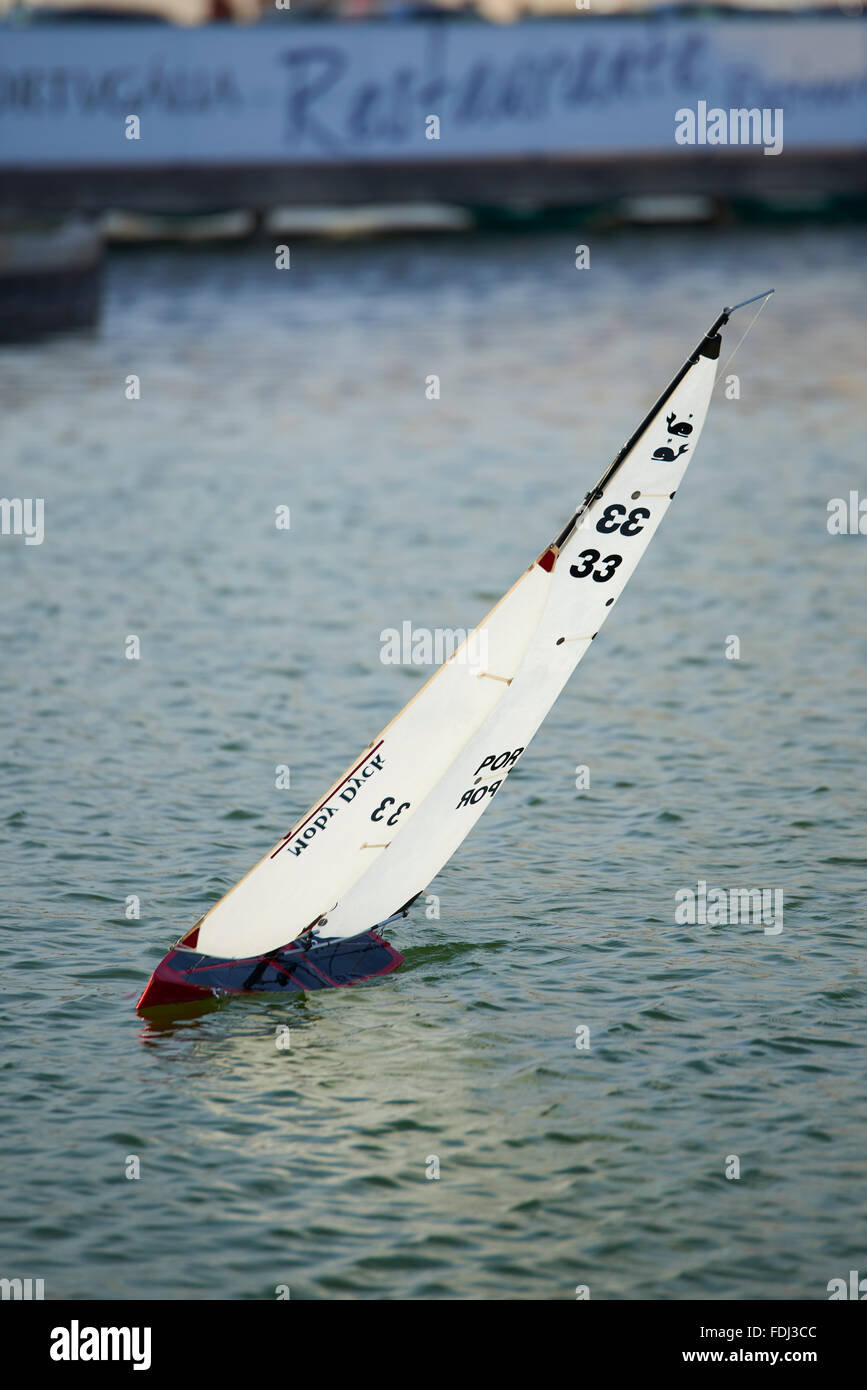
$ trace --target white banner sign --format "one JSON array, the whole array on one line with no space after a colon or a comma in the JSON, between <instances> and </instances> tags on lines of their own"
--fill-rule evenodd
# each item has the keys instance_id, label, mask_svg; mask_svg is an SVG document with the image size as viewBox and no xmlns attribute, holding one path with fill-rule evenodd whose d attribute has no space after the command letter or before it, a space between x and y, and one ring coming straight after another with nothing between
<instances>
[{"instance_id":1,"label":"white banner sign","mask_svg":"<svg viewBox=\"0 0 867 1390\"><path fill-rule=\"evenodd\" d=\"M784 152L867 146L867 23L840 18L602 19L579 14L573 20L524 22L510 27L449 20L377 22L267 22L251 28L217 25L191 31L153 24L69 23L0 28L0 167L76 167L470 159L479 157L689 152L690 144L675 141L678 110L701 111L692 139L713 154L712 112L745 108L784 113Z\"/></svg>"}]
</instances>

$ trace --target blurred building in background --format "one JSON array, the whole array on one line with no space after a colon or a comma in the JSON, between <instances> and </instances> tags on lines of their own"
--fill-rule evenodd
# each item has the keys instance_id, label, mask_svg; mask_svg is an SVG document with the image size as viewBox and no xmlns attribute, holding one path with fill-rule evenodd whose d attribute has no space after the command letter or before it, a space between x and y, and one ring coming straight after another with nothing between
<instances>
[{"instance_id":1,"label":"blurred building in background","mask_svg":"<svg viewBox=\"0 0 867 1390\"><path fill-rule=\"evenodd\" d=\"M677 10L706 12L733 10L760 13L802 13L825 10L857 16L864 8L857 0L847 5L836 0L715 0L711 5L697 5L694 0L584 0L578 5L575 0L286 0L282 6L270 0L26 0L0 0L0 13L20 16L72 14L99 16L151 17L186 26L225 20L249 23L268 18L278 9L295 15L341 18L398 18L442 12L455 16L478 17L496 22L512 23L522 19L572 16L579 10L596 15L643 15Z\"/></svg>"},{"instance_id":2,"label":"blurred building in background","mask_svg":"<svg viewBox=\"0 0 867 1390\"><path fill-rule=\"evenodd\" d=\"M0 1L0 215L20 243L24 228L73 215L87 219L91 235L244 234L265 226L317 233L420 225L450 228L486 221L566 217L575 223L862 215L867 197L867 25L861 3L835 5L826 0L727 0L710 8L629 0L546 0L409 0L78 0ZM7 239L5 276L17 273Z\"/></svg>"}]
</instances>

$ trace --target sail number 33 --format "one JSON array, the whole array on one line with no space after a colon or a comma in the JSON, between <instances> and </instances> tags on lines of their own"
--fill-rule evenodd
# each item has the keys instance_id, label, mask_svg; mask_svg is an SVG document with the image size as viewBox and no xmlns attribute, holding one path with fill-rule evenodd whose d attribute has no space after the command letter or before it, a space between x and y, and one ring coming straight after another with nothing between
<instances>
[{"instance_id":1,"label":"sail number 33","mask_svg":"<svg viewBox=\"0 0 867 1390\"><path fill-rule=\"evenodd\" d=\"M606 507L595 528L598 532L608 534L618 532L627 537L637 536L644 528L643 523L650 518L650 510L645 507L634 508L627 513L626 507L618 503L612 503ZM570 576L577 578L584 578L592 575L594 581L602 583L610 579L622 561L622 555L614 554L602 558L599 550L588 548L581 552L577 563L570 566ZM601 559L602 568L594 568Z\"/></svg>"},{"instance_id":2,"label":"sail number 33","mask_svg":"<svg viewBox=\"0 0 867 1390\"><path fill-rule=\"evenodd\" d=\"M371 815L370 819L375 822L382 820L388 808L395 805L395 797L386 797L374 811ZM386 826L393 826L403 811L410 808L410 802L402 802L394 812L390 813L385 821Z\"/></svg>"},{"instance_id":3,"label":"sail number 33","mask_svg":"<svg viewBox=\"0 0 867 1390\"><path fill-rule=\"evenodd\" d=\"M591 575L595 582L605 582L611 578L617 568L622 562L622 556L614 554L605 557L601 562L603 569L594 569L595 564L600 560L600 551L590 548L581 552L578 558L579 562L570 566L570 576L577 578L583 578Z\"/></svg>"}]
</instances>

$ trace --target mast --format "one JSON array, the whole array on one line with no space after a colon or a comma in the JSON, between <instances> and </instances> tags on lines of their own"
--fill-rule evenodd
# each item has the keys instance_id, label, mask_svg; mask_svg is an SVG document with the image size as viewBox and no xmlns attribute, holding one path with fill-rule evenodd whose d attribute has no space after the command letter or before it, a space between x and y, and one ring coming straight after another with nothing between
<instances>
[{"instance_id":1,"label":"mast","mask_svg":"<svg viewBox=\"0 0 867 1390\"><path fill-rule=\"evenodd\" d=\"M764 300L774 293L772 289L733 306L724 308L698 344L600 478L596 486L587 493L583 502L549 548L559 551L571 535L581 516L591 502L603 496L605 487L619 469L624 459L638 442L665 405L688 372L701 356L715 360L719 357L721 345L720 329L727 323L731 314L735 311L759 300Z\"/></svg>"}]
</instances>

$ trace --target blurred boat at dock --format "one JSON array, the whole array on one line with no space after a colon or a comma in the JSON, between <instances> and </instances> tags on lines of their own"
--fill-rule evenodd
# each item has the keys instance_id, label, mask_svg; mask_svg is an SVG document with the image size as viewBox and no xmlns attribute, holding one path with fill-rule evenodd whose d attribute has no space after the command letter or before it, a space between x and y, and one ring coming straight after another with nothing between
<instances>
[{"instance_id":1,"label":"blurred boat at dock","mask_svg":"<svg viewBox=\"0 0 867 1390\"><path fill-rule=\"evenodd\" d=\"M98 320L103 256L103 239L99 228L91 223L72 218L53 225L18 225L13 228L0 228L0 342L26 341L54 331L92 327Z\"/></svg>"}]
</instances>

